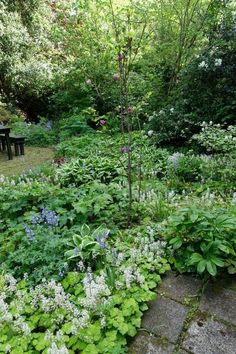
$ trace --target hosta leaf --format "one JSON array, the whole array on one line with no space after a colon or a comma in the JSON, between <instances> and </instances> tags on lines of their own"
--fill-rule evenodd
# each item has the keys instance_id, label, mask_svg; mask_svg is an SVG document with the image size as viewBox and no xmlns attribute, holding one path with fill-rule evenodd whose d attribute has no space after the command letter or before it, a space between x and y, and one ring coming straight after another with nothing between
<instances>
[{"instance_id":1,"label":"hosta leaf","mask_svg":"<svg viewBox=\"0 0 236 354\"><path fill-rule=\"evenodd\" d=\"M222 259L214 257L211 257L211 262L212 262L216 265L220 267L224 267L224 261Z\"/></svg>"},{"instance_id":2,"label":"hosta leaf","mask_svg":"<svg viewBox=\"0 0 236 354\"><path fill-rule=\"evenodd\" d=\"M81 228L81 229L80 233L82 237L84 237L88 235L90 235L91 229L90 231L90 227L86 224L83 224Z\"/></svg>"},{"instance_id":3,"label":"hosta leaf","mask_svg":"<svg viewBox=\"0 0 236 354\"><path fill-rule=\"evenodd\" d=\"M79 247L82 241L82 238L78 235L73 235L73 241L76 246Z\"/></svg>"},{"instance_id":4,"label":"hosta leaf","mask_svg":"<svg viewBox=\"0 0 236 354\"><path fill-rule=\"evenodd\" d=\"M222 244L221 243L218 247L220 250L228 254L230 252L228 247Z\"/></svg>"},{"instance_id":5,"label":"hosta leaf","mask_svg":"<svg viewBox=\"0 0 236 354\"><path fill-rule=\"evenodd\" d=\"M193 253L191 256L190 261L189 263L191 264L198 263L203 259L201 255L198 253Z\"/></svg>"},{"instance_id":6,"label":"hosta leaf","mask_svg":"<svg viewBox=\"0 0 236 354\"><path fill-rule=\"evenodd\" d=\"M173 247L173 249L177 249L181 247L183 243L182 239L178 237L175 238L170 241L170 245L171 243Z\"/></svg>"},{"instance_id":7,"label":"hosta leaf","mask_svg":"<svg viewBox=\"0 0 236 354\"><path fill-rule=\"evenodd\" d=\"M197 270L199 274L200 272L200 274L204 272L205 270L207 261L203 259L204 260L202 260L198 263Z\"/></svg>"}]
</instances>

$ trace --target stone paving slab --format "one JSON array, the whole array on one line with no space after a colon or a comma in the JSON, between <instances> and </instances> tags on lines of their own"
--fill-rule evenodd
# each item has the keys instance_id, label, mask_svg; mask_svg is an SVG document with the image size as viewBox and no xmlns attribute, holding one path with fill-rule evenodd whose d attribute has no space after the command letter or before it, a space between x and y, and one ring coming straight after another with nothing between
<instances>
[{"instance_id":1,"label":"stone paving slab","mask_svg":"<svg viewBox=\"0 0 236 354\"><path fill-rule=\"evenodd\" d=\"M201 299L200 306L200 311L206 312L219 318L236 325L236 294L234 291L227 289L222 289L221 291L217 291L212 284L209 285ZM235 351L236 354L236 348Z\"/></svg>"},{"instance_id":2,"label":"stone paving slab","mask_svg":"<svg viewBox=\"0 0 236 354\"><path fill-rule=\"evenodd\" d=\"M157 289L158 293L169 297L173 299L178 301L183 302L186 297L192 296L196 296L196 295L201 288L202 284L200 280L192 277L193 276L187 275L176 275L175 273L171 272L164 278L162 283L161 284Z\"/></svg>"},{"instance_id":3,"label":"stone paving slab","mask_svg":"<svg viewBox=\"0 0 236 354\"><path fill-rule=\"evenodd\" d=\"M223 288L228 289L230 289L236 291L236 274L234 275L225 274L222 279L218 279L217 281L212 284L217 291L217 289L219 290Z\"/></svg>"},{"instance_id":4,"label":"stone paving slab","mask_svg":"<svg viewBox=\"0 0 236 354\"><path fill-rule=\"evenodd\" d=\"M174 349L174 345L157 338L147 333L142 331L137 335L129 348L128 354L172 354Z\"/></svg>"},{"instance_id":5,"label":"stone paving slab","mask_svg":"<svg viewBox=\"0 0 236 354\"><path fill-rule=\"evenodd\" d=\"M196 320L193 322L188 330L187 335L183 343L182 347L194 354L236 354L236 331L232 328L216 321L210 320L212 319L208 319L203 322Z\"/></svg>"},{"instance_id":6,"label":"stone paving slab","mask_svg":"<svg viewBox=\"0 0 236 354\"><path fill-rule=\"evenodd\" d=\"M149 311L145 313L142 323L142 327L146 329L150 332L156 335L165 337L171 342L175 342L182 330L184 322L187 316L188 312L187 307L182 305L177 302L167 298L162 297L151 302Z\"/></svg>"},{"instance_id":7,"label":"stone paving slab","mask_svg":"<svg viewBox=\"0 0 236 354\"><path fill-rule=\"evenodd\" d=\"M158 294L159 298L149 304L150 308L145 314L143 318L142 325L144 331L140 330L130 346L129 354L236 354L236 276L229 277L225 276L220 280L210 283L205 290L202 296L199 304L199 297L185 305L184 300L189 297L199 295L199 290L201 290L201 282L193 277L184 275L176 276L172 271L163 281L162 285L156 290ZM189 323L187 329L185 320L191 321L188 315L196 317Z\"/></svg>"}]
</instances>

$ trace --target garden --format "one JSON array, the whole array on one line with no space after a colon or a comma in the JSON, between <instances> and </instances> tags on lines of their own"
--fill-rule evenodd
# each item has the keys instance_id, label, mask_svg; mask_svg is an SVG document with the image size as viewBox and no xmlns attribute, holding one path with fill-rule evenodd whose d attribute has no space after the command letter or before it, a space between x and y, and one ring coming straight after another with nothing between
<instances>
[{"instance_id":1,"label":"garden","mask_svg":"<svg viewBox=\"0 0 236 354\"><path fill-rule=\"evenodd\" d=\"M164 1L114 0L92 1L3 0L0 11L0 123L10 127L14 134L25 136L25 156L15 156L9 162L5 150L0 152L0 353L27 354L103 354L141 353L131 347L141 330L146 330L142 320L158 297L162 281L170 274L189 276L202 284L202 294L209 284L217 284L226 279L234 282L236 271L236 6L235 1L187 0ZM231 354L224 349L183 347L183 333L171 345L171 351L145 348L145 353ZM236 320L223 317L219 324L231 328L224 340L236 345ZM196 314L196 299L184 298L184 304L192 306L183 325L185 329ZM235 305L236 287L226 291L228 298ZM158 330L156 334L162 346L165 335ZM201 327L206 320L201 309Z\"/></svg>"}]
</instances>

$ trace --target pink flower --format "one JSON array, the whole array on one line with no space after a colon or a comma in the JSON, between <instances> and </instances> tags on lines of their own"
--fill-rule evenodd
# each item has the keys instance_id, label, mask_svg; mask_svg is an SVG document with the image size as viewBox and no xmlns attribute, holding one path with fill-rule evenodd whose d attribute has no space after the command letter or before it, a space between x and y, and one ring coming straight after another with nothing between
<instances>
[{"instance_id":1,"label":"pink flower","mask_svg":"<svg viewBox=\"0 0 236 354\"><path fill-rule=\"evenodd\" d=\"M123 56L120 52L118 55L118 61L121 62L123 58Z\"/></svg>"},{"instance_id":2,"label":"pink flower","mask_svg":"<svg viewBox=\"0 0 236 354\"><path fill-rule=\"evenodd\" d=\"M127 153L129 150L130 149L126 146L125 146L120 149L120 153L123 154Z\"/></svg>"},{"instance_id":3,"label":"pink flower","mask_svg":"<svg viewBox=\"0 0 236 354\"><path fill-rule=\"evenodd\" d=\"M134 107L130 106L127 108L127 112L129 113L133 113L133 108Z\"/></svg>"},{"instance_id":4,"label":"pink flower","mask_svg":"<svg viewBox=\"0 0 236 354\"><path fill-rule=\"evenodd\" d=\"M119 81L120 79L120 78L119 74L114 74L113 77L114 82L115 81Z\"/></svg>"},{"instance_id":5,"label":"pink flower","mask_svg":"<svg viewBox=\"0 0 236 354\"><path fill-rule=\"evenodd\" d=\"M86 82L87 85L91 85L92 83L91 79L87 79Z\"/></svg>"},{"instance_id":6,"label":"pink flower","mask_svg":"<svg viewBox=\"0 0 236 354\"><path fill-rule=\"evenodd\" d=\"M103 126L106 124L106 121L104 120L100 120L99 123L102 127Z\"/></svg>"}]
</instances>

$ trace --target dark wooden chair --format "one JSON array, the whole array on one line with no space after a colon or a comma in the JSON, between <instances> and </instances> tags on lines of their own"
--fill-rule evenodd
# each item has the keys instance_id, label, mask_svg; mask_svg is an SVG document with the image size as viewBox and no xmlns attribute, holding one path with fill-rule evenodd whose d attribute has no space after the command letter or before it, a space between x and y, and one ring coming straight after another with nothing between
<instances>
[{"instance_id":1,"label":"dark wooden chair","mask_svg":"<svg viewBox=\"0 0 236 354\"><path fill-rule=\"evenodd\" d=\"M24 155L24 149L25 137L21 136L17 136L13 135L10 134L10 138L11 144L14 144L15 152L15 156Z\"/></svg>"},{"instance_id":2,"label":"dark wooden chair","mask_svg":"<svg viewBox=\"0 0 236 354\"><path fill-rule=\"evenodd\" d=\"M1 134L0 135L0 151L6 151L6 144L5 135Z\"/></svg>"}]
</instances>

